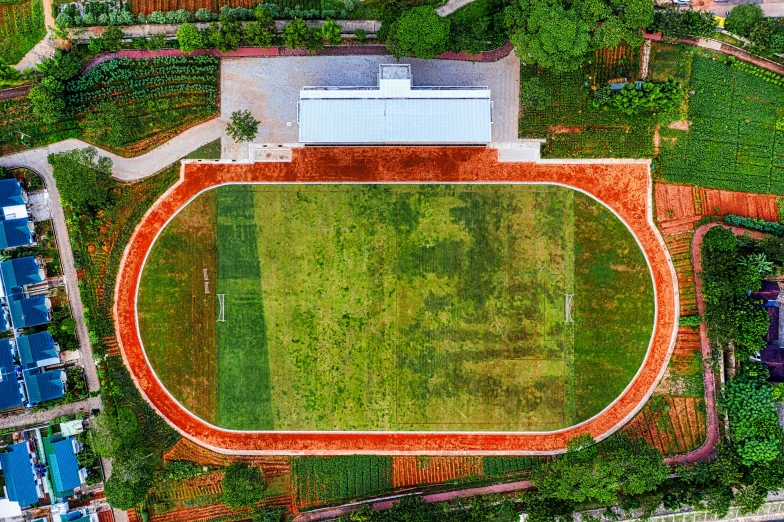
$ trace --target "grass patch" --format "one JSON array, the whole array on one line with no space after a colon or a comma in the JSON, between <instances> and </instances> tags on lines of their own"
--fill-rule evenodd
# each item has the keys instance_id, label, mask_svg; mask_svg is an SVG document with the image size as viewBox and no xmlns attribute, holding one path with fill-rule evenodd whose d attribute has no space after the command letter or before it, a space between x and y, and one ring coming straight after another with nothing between
<instances>
[{"instance_id":1,"label":"grass patch","mask_svg":"<svg viewBox=\"0 0 784 522\"><path fill-rule=\"evenodd\" d=\"M225 293L225 322L217 323L218 385L217 423L223 427L239 429L329 430L541 430L563 428L585 419L611 402L635 374L647 348L652 325L651 277L630 232L607 210L592 199L565 188L540 185L235 185L217 188L217 293ZM164 291L162 301L140 302L141 313L167 324L177 318L166 301L188 299ZM175 276L184 269L172 255L172 262L151 268L156 277ZM575 324L565 323L565 294L575 294ZM575 382L589 389L579 394ZM203 287L192 290L203 297Z\"/></svg>"},{"instance_id":2,"label":"grass patch","mask_svg":"<svg viewBox=\"0 0 784 522\"><path fill-rule=\"evenodd\" d=\"M255 429L268 430L274 428L270 390L271 381L267 345L266 321L261 284L262 274L257 251L257 225L254 213L254 192L251 185L228 185L217 189L217 247L218 261L216 293L225 295L224 314L225 322L217 322L218 359L217 422L219 426L234 429ZM220 307L219 301L213 301L213 307Z\"/></svg>"},{"instance_id":3,"label":"grass patch","mask_svg":"<svg viewBox=\"0 0 784 522\"><path fill-rule=\"evenodd\" d=\"M692 60L694 55L692 49L694 49L687 46L679 46L657 42L653 42L651 48L651 52L649 64L649 80L659 82L664 82L671 78L681 83L684 87L688 85L691 77Z\"/></svg>"},{"instance_id":4,"label":"grass patch","mask_svg":"<svg viewBox=\"0 0 784 522\"><path fill-rule=\"evenodd\" d=\"M218 139L203 146L186 156L186 159L221 159L221 140Z\"/></svg>"},{"instance_id":5,"label":"grass patch","mask_svg":"<svg viewBox=\"0 0 784 522\"><path fill-rule=\"evenodd\" d=\"M577 418L585 419L598 413L621 393L640 366L647 350L654 321L654 299L651 278L643 254L626 228L606 207L586 201L575 205L575 279L576 283L575 338L575 361ZM588 200L588 196L580 194L576 198Z\"/></svg>"},{"instance_id":6,"label":"grass patch","mask_svg":"<svg viewBox=\"0 0 784 522\"><path fill-rule=\"evenodd\" d=\"M216 386L217 379L215 302L212 293L217 270L216 229L216 191L209 191L182 210L177 220L164 230L156 242L148 258L149 269L144 272L140 283L138 299L141 312L138 317L140 332L145 341L145 350L159 378L178 401L191 411L208 422L215 423L217 407ZM167 317L178 317L176 322L161 321L157 314L144 313L144 309L163 311Z\"/></svg>"}]
</instances>

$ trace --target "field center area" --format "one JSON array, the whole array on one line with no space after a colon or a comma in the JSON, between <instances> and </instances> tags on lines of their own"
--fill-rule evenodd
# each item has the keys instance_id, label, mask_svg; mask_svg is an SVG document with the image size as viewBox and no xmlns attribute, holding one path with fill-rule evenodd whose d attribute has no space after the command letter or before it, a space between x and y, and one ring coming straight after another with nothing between
<instances>
[{"instance_id":1,"label":"field center area","mask_svg":"<svg viewBox=\"0 0 784 522\"><path fill-rule=\"evenodd\" d=\"M187 408L218 427L241 430L484 431L547 431L569 427L599 412L621 393L640 367L648 347L653 324L653 294L650 274L641 251L625 226L600 203L574 190L550 185L311 185L224 185L201 194L171 221L149 255L139 292L139 322L145 349L161 382Z\"/></svg>"}]
</instances>

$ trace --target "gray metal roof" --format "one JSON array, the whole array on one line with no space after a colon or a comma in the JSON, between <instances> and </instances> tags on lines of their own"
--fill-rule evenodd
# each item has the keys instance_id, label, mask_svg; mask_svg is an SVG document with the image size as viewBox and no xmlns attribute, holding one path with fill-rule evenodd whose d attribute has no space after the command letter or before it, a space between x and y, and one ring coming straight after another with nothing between
<instances>
[{"instance_id":1,"label":"gray metal roof","mask_svg":"<svg viewBox=\"0 0 784 522\"><path fill-rule=\"evenodd\" d=\"M299 103L299 142L316 144L405 143L468 143L485 144L491 142L492 101L488 98L302 98Z\"/></svg>"}]
</instances>

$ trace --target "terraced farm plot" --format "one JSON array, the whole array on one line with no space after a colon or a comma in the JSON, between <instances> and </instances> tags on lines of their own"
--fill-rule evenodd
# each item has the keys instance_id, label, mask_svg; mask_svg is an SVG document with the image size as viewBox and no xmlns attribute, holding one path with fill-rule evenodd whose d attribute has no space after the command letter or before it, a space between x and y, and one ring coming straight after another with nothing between
<instances>
[{"instance_id":1,"label":"terraced farm plot","mask_svg":"<svg viewBox=\"0 0 784 522\"><path fill-rule=\"evenodd\" d=\"M137 304L142 342L160 381L185 407L216 426L239 430L540 431L567 427L597 414L625 389L644 359L653 325L653 294L650 274L641 251L626 227L600 203L571 189L545 185L299 185L226 185L204 193L172 219L153 246L142 275ZM197 217L202 227L213 221L215 233L195 235L184 225ZM212 303L210 312L191 304ZM216 394L213 406L201 399Z\"/></svg>"}]
</instances>

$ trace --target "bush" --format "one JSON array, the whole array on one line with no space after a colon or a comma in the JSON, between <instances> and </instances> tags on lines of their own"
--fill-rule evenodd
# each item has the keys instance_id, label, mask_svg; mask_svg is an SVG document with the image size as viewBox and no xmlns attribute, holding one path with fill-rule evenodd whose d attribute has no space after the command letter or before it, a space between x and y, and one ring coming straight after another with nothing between
<instances>
[{"instance_id":1,"label":"bush","mask_svg":"<svg viewBox=\"0 0 784 522\"><path fill-rule=\"evenodd\" d=\"M250 467L241 463L234 463L227 467L221 484L223 490L222 501L227 505L234 508L245 507L253 507L264 501L265 497L266 483L258 467Z\"/></svg>"},{"instance_id":2,"label":"bush","mask_svg":"<svg viewBox=\"0 0 784 522\"><path fill-rule=\"evenodd\" d=\"M682 103L684 94L683 87L671 79L663 83L643 82L639 89L632 83L627 83L624 88L612 97L612 106L628 115L638 114L645 112L663 112L678 106Z\"/></svg>"},{"instance_id":3,"label":"bush","mask_svg":"<svg viewBox=\"0 0 784 522\"><path fill-rule=\"evenodd\" d=\"M364 29L358 28L354 31L354 34L356 38L359 43L363 43L366 41L367 37L367 33Z\"/></svg>"},{"instance_id":4,"label":"bush","mask_svg":"<svg viewBox=\"0 0 784 522\"><path fill-rule=\"evenodd\" d=\"M283 42L285 46L291 49L296 49L304 47L307 43L308 39L308 27L301 18L294 18L291 22L286 25L282 34Z\"/></svg>"},{"instance_id":5,"label":"bush","mask_svg":"<svg viewBox=\"0 0 784 522\"><path fill-rule=\"evenodd\" d=\"M204 46L203 38L202 34L194 24L189 23L185 23L178 28L176 35L179 45L181 51L189 54Z\"/></svg>"},{"instance_id":6,"label":"bush","mask_svg":"<svg viewBox=\"0 0 784 522\"><path fill-rule=\"evenodd\" d=\"M328 44L333 45L337 45L341 43L341 31L342 27L333 20L328 18L325 24L321 28L320 32L321 36L326 40Z\"/></svg>"},{"instance_id":7,"label":"bush","mask_svg":"<svg viewBox=\"0 0 784 522\"><path fill-rule=\"evenodd\" d=\"M450 32L450 19L439 16L433 7L427 6L420 6L407 11L391 26L386 45L388 50L397 58L408 56L414 56L424 59L431 59L447 50Z\"/></svg>"},{"instance_id":8,"label":"bush","mask_svg":"<svg viewBox=\"0 0 784 522\"><path fill-rule=\"evenodd\" d=\"M742 227L748 228L784 237L784 225L776 222L769 222L762 219L751 218L733 215L727 215L724 219L725 223L731 226Z\"/></svg>"}]
</instances>

